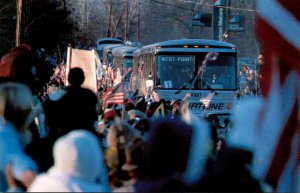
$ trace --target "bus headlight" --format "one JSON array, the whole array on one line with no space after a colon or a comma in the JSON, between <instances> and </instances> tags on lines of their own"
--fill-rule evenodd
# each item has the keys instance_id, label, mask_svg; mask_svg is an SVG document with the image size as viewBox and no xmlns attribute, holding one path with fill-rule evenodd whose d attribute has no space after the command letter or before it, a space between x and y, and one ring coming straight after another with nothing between
<instances>
[{"instance_id":1,"label":"bus headlight","mask_svg":"<svg viewBox=\"0 0 300 193\"><path fill-rule=\"evenodd\" d=\"M232 104L230 103L228 104L227 105L227 109L232 109Z\"/></svg>"}]
</instances>

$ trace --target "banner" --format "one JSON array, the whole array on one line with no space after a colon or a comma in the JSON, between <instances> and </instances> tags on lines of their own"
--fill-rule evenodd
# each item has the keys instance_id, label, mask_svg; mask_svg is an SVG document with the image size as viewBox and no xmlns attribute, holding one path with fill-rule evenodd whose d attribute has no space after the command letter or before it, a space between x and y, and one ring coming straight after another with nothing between
<instances>
[{"instance_id":1,"label":"banner","mask_svg":"<svg viewBox=\"0 0 300 193\"><path fill-rule=\"evenodd\" d=\"M97 54L95 50L86 50L74 49L70 47L68 47L67 59L66 76L68 76L69 71L71 68L78 67L82 69L84 73L85 79L84 83L82 85L83 88L87 88L90 89L96 93L97 93L97 85L96 66L97 66L96 61L96 54ZM67 80L66 85L68 85L69 84Z\"/></svg>"},{"instance_id":2,"label":"banner","mask_svg":"<svg viewBox=\"0 0 300 193\"><path fill-rule=\"evenodd\" d=\"M213 8L213 38L214 40L218 40L222 41L223 37L224 32L225 34L226 16L226 10L223 6L227 5L226 4L226 0L213 0L214 5Z\"/></svg>"}]
</instances>

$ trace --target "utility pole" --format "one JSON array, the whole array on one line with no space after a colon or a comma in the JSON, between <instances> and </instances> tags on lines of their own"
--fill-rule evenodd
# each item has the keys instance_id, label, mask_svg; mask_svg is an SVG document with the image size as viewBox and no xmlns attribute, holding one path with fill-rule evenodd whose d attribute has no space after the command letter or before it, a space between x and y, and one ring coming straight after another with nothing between
<instances>
[{"instance_id":1,"label":"utility pole","mask_svg":"<svg viewBox=\"0 0 300 193\"><path fill-rule=\"evenodd\" d=\"M20 45L21 39L22 22L22 11L23 3L22 1L24 0L16 0L17 14L16 32L16 40L15 45L18 46Z\"/></svg>"},{"instance_id":2,"label":"utility pole","mask_svg":"<svg viewBox=\"0 0 300 193\"><path fill-rule=\"evenodd\" d=\"M192 16L192 18L194 18L195 14L197 0L195 0L193 4L191 4ZM192 20L191 24L190 37L193 38L194 27L193 24L193 20Z\"/></svg>"},{"instance_id":3,"label":"utility pole","mask_svg":"<svg viewBox=\"0 0 300 193\"><path fill-rule=\"evenodd\" d=\"M110 1L110 6L109 15L108 26L107 37L111 37L111 27L112 13L112 1Z\"/></svg>"},{"instance_id":4,"label":"utility pole","mask_svg":"<svg viewBox=\"0 0 300 193\"><path fill-rule=\"evenodd\" d=\"M87 38L88 36L88 25L89 21L88 23L89 18L87 17L89 17L88 12L88 0L85 0L85 9L86 19L85 17L86 21L85 23L86 23L85 27L86 29L85 34Z\"/></svg>"},{"instance_id":5,"label":"utility pole","mask_svg":"<svg viewBox=\"0 0 300 193\"><path fill-rule=\"evenodd\" d=\"M125 35L124 40L127 41L128 39L128 34L129 28L128 24L129 18L129 0L127 0L126 5L126 11L125 15L126 13L125 18Z\"/></svg>"},{"instance_id":6,"label":"utility pole","mask_svg":"<svg viewBox=\"0 0 300 193\"><path fill-rule=\"evenodd\" d=\"M137 23L137 42L141 41L140 40L140 3L138 3L138 8Z\"/></svg>"},{"instance_id":7,"label":"utility pole","mask_svg":"<svg viewBox=\"0 0 300 193\"><path fill-rule=\"evenodd\" d=\"M119 24L122 17L124 13L124 11L126 7L126 5L125 5L122 10L118 20L115 28L112 34L112 37L114 37Z\"/></svg>"}]
</instances>

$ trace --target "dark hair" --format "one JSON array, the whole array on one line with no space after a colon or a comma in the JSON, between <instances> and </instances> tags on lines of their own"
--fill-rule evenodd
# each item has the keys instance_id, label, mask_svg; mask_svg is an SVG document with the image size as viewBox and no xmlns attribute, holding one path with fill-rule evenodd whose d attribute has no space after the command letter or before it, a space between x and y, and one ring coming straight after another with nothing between
<instances>
[{"instance_id":1,"label":"dark hair","mask_svg":"<svg viewBox=\"0 0 300 193\"><path fill-rule=\"evenodd\" d=\"M74 67L76 68L73 68L69 71L68 78L69 83L74 86L81 86L85 79L84 73L82 69L78 67Z\"/></svg>"},{"instance_id":2,"label":"dark hair","mask_svg":"<svg viewBox=\"0 0 300 193\"><path fill-rule=\"evenodd\" d=\"M60 84L56 79L52 79L49 83L49 86L59 87L60 85Z\"/></svg>"},{"instance_id":3,"label":"dark hair","mask_svg":"<svg viewBox=\"0 0 300 193\"><path fill-rule=\"evenodd\" d=\"M32 50L30 46L25 44L12 48L8 53L1 57L1 61L0 66L1 66L0 77L0 81L3 82L11 81L16 82L23 83L30 87L31 91L35 96L41 90L45 83L49 81L48 72L46 67L42 61L38 57L32 53Z\"/></svg>"},{"instance_id":4,"label":"dark hair","mask_svg":"<svg viewBox=\"0 0 300 193\"><path fill-rule=\"evenodd\" d=\"M159 118L152 121L150 125L149 136L149 140L147 143L144 156L147 157L144 167L145 167L146 175L152 177L156 177L167 176L175 172L185 172L187 162L191 143L192 131L192 127L185 123L178 117L173 118L169 117L164 118Z\"/></svg>"},{"instance_id":5,"label":"dark hair","mask_svg":"<svg viewBox=\"0 0 300 193\"><path fill-rule=\"evenodd\" d=\"M139 97L138 101L136 105L135 109L139 110L143 112L146 112L147 106L147 104L144 97Z\"/></svg>"},{"instance_id":6,"label":"dark hair","mask_svg":"<svg viewBox=\"0 0 300 193\"><path fill-rule=\"evenodd\" d=\"M127 112L134 109L135 107L134 103L132 102L129 102L125 103L125 109Z\"/></svg>"}]
</instances>

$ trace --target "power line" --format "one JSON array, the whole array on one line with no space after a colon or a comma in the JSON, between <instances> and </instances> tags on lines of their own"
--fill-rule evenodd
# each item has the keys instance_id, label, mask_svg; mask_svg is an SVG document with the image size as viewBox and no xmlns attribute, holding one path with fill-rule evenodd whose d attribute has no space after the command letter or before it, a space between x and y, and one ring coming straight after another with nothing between
<instances>
[{"instance_id":1,"label":"power line","mask_svg":"<svg viewBox=\"0 0 300 193\"><path fill-rule=\"evenodd\" d=\"M185 10L194 11L195 11L197 10L182 7L170 4L163 2L162 2L155 0L151 0L151 1L161 4L170 6Z\"/></svg>"},{"instance_id":2,"label":"power line","mask_svg":"<svg viewBox=\"0 0 300 193\"><path fill-rule=\"evenodd\" d=\"M250 9L240 8L228 6L219 6L207 4L204 4L204 6L214 7L218 7L228 9L239 10L244 11L255 12L259 12L259 10L254 9ZM190 4L190 1L186 0L182 0L180 1L189 2ZM198 3L196 4L200 4L202 3Z\"/></svg>"},{"instance_id":3,"label":"power line","mask_svg":"<svg viewBox=\"0 0 300 193\"><path fill-rule=\"evenodd\" d=\"M226 9L238 10L243 11L255 12L259 12L258 10L254 9L247 9L234 7L228 6L219 6L203 3L196 3L198 5L212 7L218 7ZM151 1L161 4L170 6L181 9L186 10L192 11L196 11L198 10L186 8L178 6L163 2L155 0L151 0ZM179 1L187 3L191 3L195 4L195 2L193 2L189 0L181 0Z\"/></svg>"}]
</instances>

